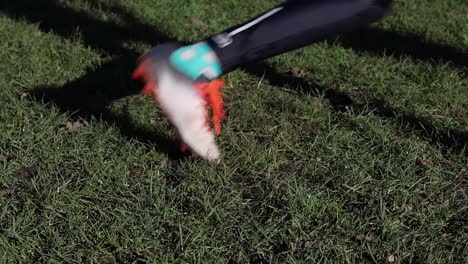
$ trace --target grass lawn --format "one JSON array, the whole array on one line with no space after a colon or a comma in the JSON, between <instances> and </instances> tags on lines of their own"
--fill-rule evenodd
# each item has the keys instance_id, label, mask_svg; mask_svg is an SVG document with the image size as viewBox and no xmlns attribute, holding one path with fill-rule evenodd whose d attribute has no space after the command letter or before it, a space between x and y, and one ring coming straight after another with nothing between
<instances>
[{"instance_id":1,"label":"grass lawn","mask_svg":"<svg viewBox=\"0 0 468 264\"><path fill-rule=\"evenodd\" d=\"M210 0L6 0L0 2L0 263L159 263L166 262L191 263L468 263L468 3L464 0L396 0L394 10L385 20L370 27L241 69L225 76L227 84L223 91L228 115L218 142L225 158L220 164L210 164L196 158L179 155L170 139L172 132L165 118L149 99L139 95L138 86L129 79L137 56L152 46L168 40L195 41L247 19L275 5L280 1Z\"/></svg>"}]
</instances>

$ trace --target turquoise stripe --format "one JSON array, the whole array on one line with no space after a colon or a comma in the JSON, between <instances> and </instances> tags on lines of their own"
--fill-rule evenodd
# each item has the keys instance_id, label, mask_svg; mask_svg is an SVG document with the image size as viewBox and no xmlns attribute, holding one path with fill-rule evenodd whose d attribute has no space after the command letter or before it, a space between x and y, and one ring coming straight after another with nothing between
<instances>
[{"instance_id":1,"label":"turquoise stripe","mask_svg":"<svg viewBox=\"0 0 468 264\"><path fill-rule=\"evenodd\" d=\"M222 71L220 63L211 47L205 42L201 42L199 43L182 47L173 52L170 56L170 62L174 67L194 80L196 80L203 75L207 78L211 80L215 79L221 75Z\"/></svg>"}]
</instances>

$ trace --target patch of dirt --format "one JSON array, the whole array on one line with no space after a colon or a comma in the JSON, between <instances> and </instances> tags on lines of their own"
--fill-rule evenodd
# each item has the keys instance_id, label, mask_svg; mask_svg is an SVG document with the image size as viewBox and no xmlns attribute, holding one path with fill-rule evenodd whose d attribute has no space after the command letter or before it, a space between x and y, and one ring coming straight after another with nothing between
<instances>
[{"instance_id":1,"label":"patch of dirt","mask_svg":"<svg viewBox=\"0 0 468 264\"><path fill-rule=\"evenodd\" d=\"M356 235L355 238L358 241L364 241L364 240L368 242L371 242L375 240L377 236L375 233L372 232L366 235L362 234L360 234Z\"/></svg>"},{"instance_id":2,"label":"patch of dirt","mask_svg":"<svg viewBox=\"0 0 468 264\"><path fill-rule=\"evenodd\" d=\"M204 31L206 31L210 28L209 27L206 23L195 17L191 17L190 23L186 24L191 28L199 28Z\"/></svg>"},{"instance_id":3,"label":"patch of dirt","mask_svg":"<svg viewBox=\"0 0 468 264\"><path fill-rule=\"evenodd\" d=\"M450 203L448 199L446 199L445 201L444 199L443 205L446 209L447 208L450 206Z\"/></svg>"},{"instance_id":4,"label":"patch of dirt","mask_svg":"<svg viewBox=\"0 0 468 264\"><path fill-rule=\"evenodd\" d=\"M363 241L365 239L365 235L363 234L359 234L355 236L355 239L358 241Z\"/></svg>"},{"instance_id":5,"label":"patch of dirt","mask_svg":"<svg viewBox=\"0 0 468 264\"><path fill-rule=\"evenodd\" d=\"M366 241L370 242L374 241L377 237L378 236L374 233L373 232L369 233L366 237Z\"/></svg>"},{"instance_id":6,"label":"patch of dirt","mask_svg":"<svg viewBox=\"0 0 468 264\"><path fill-rule=\"evenodd\" d=\"M70 133L71 133L77 130L82 129L89 126L89 124L86 120L80 119L74 122L67 122L67 124L63 126L59 129L60 132L65 134Z\"/></svg>"},{"instance_id":7,"label":"patch of dirt","mask_svg":"<svg viewBox=\"0 0 468 264\"><path fill-rule=\"evenodd\" d=\"M326 246L328 242L325 240L320 240L315 242L307 241L293 242L289 243L289 249L294 252L297 251L303 250L318 249L322 249Z\"/></svg>"},{"instance_id":8,"label":"patch of dirt","mask_svg":"<svg viewBox=\"0 0 468 264\"><path fill-rule=\"evenodd\" d=\"M458 118L462 118L466 117L466 116L468 113L468 109L464 108L461 106L458 106L454 107L452 111L454 115Z\"/></svg>"},{"instance_id":9,"label":"patch of dirt","mask_svg":"<svg viewBox=\"0 0 468 264\"><path fill-rule=\"evenodd\" d=\"M455 174L452 178L452 180L457 181L461 180L468 179L468 170L464 168L462 169Z\"/></svg>"},{"instance_id":10,"label":"patch of dirt","mask_svg":"<svg viewBox=\"0 0 468 264\"><path fill-rule=\"evenodd\" d=\"M29 97L29 93L25 92L22 92L19 97L22 101L24 99L28 97Z\"/></svg>"},{"instance_id":11,"label":"patch of dirt","mask_svg":"<svg viewBox=\"0 0 468 264\"><path fill-rule=\"evenodd\" d=\"M417 162L418 165L426 167L431 167L437 163L437 162L430 159L418 159Z\"/></svg>"},{"instance_id":12,"label":"patch of dirt","mask_svg":"<svg viewBox=\"0 0 468 264\"><path fill-rule=\"evenodd\" d=\"M307 70L301 69L294 69L290 74L294 77L301 78L312 74L312 72Z\"/></svg>"},{"instance_id":13,"label":"patch of dirt","mask_svg":"<svg viewBox=\"0 0 468 264\"><path fill-rule=\"evenodd\" d=\"M158 167L161 169L164 169L162 170L169 168L171 164L171 160L170 160L166 158L167 159L162 159L160 162Z\"/></svg>"},{"instance_id":14,"label":"patch of dirt","mask_svg":"<svg viewBox=\"0 0 468 264\"><path fill-rule=\"evenodd\" d=\"M387 259L389 263L394 263L398 261L398 258L396 254L392 254L388 256Z\"/></svg>"},{"instance_id":15,"label":"patch of dirt","mask_svg":"<svg viewBox=\"0 0 468 264\"><path fill-rule=\"evenodd\" d=\"M229 262L229 263L236 264L241 264L246 263L246 260L244 255L242 251L240 251L238 255L232 258Z\"/></svg>"},{"instance_id":16,"label":"patch of dirt","mask_svg":"<svg viewBox=\"0 0 468 264\"><path fill-rule=\"evenodd\" d=\"M32 164L28 164L30 165L23 166L19 168L13 172L13 177L14 177L12 186L11 186L7 188L0 188L0 194L5 195L11 195L15 193L24 183L33 177L38 173L38 167Z\"/></svg>"},{"instance_id":17,"label":"patch of dirt","mask_svg":"<svg viewBox=\"0 0 468 264\"><path fill-rule=\"evenodd\" d=\"M21 184L25 181L28 180L33 177L38 173L38 169L36 165L31 164L21 167L14 171L13 175L14 177L14 184L17 185Z\"/></svg>"},{"instance_id":18,"label":"patch of dirt","mask_svg":"<svg viewBox=\"0 0 468 264\"><path fill-rule=\"evenodd\" d=\"M7 188L5 189L0 189L0 194L5 195L9 195L14 194L15 190L16 189L11 188Z\"/></svg>"},{"instance_id":19,"label":"patch of dirt","mask_svg":"<svg viewBox=\"0 0 468 264\"><path fill-rule=\"evenodd\" d=\"M462 187L462 189L461 187L457 193L457 198L464 200L468 200L468 193L466 188L464 187Z\"/></svg>"}]
</instances>

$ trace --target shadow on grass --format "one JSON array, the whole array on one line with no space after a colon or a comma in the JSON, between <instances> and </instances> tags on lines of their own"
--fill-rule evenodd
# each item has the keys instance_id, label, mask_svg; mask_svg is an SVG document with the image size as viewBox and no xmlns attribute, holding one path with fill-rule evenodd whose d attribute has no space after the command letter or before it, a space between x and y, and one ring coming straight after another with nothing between
<instances>
[{"instance_id":1,"label":"shadow on grass","mask_svg":"<svg viewBox=\"0 0 468 264\"><path fill-rule=\"evenodd\" d=\"M468 153L468 133L461 131L451 129L449 130L441 131L429 120L423 118L419 118L411 114L400 111L389 106L387 102L383 100L377 99L367 103L363 103L355 100L347 94L336 90L336 89L324 87L300 77L296 77L290 74L280 73L272 66L266 63L260 63L262 64L252 65L243 68L249 73L267 80L270 84L278 87L287 86L291 87L300 93L306 93L316 95L323 95L331 104L335 111L345 111L353 109L359 112L369 109L374 110L373 113L383 118L400 119L404 132L415 133L421 137L427 139L433 144L440 148L445 152L450 149L459 152L463 152L466 156Z\"/></svg>"},{"instance_id":2,"label":"shadow on grass","mask_svg":"<svg viewBox=\"0 0 468 264\"><path fill-rule=\"evenodd\" d=\"M124 22L120 24L99 20L86 13L62 6L53 0L19 0L0 2L0 11L14 18L34 23L39 23L39 27L46 32L51 31L65 38L73 38L78 27L84 43L92 48L103 51L113 56L113 60L103 65L97 70L89 72L79 79L60 87L37 87L32 89L31 93L36 100L56 104L62 112L72 112L85 119L91 116L101 117L104 121L118 125L123 135L160 146L160 151L169 152L172 147L167 138L155 134L144 127L133 125L129 116L112 114L106 107L113 101L137 93L140 87L129 82L130 73L138 55L123 46L124 41L138 41L154 45L171 39L155 29L157 27L142 23L134 14L117 5L109 5L100 2L88 1L89 5L118 16ZM431 62L440 61L449 62L464 68L468 60L466 54L451 47L423 41L416 35L410 34L403 35L399 33L375 28L369 28L340 36L339 43L359 52L369 52L379 55L406 56ZM245 67L246 71L256 76L262 76L273 85L298 87L299 92L318 94L324 94L337 112L352 107L359 110L369 106L356 102L348 95L330 88L323 87L300 78L278 72L268 64L262 63ZM376 100L369 105L375 109L378 115L387 118L400 117L407 130L414 132L440 146L464 151L468 140L467 133L460 131L439 131L430 121L397 111L381 100Z\"/></svg>"},{"instance_id":3,"label":"shadow on grass","mask_svg":"<svg viewBox=\"0 0 468 264\"><path fill-rule=\"evenodd\" d=\"M154 45L158 43L170 40L169 37L157 30L157 25L150 25L142 23L136 16L124 8L117 5L113 5L99 4L99 9L105 12L116 15L122 20L121 24L100 20L82 11L78 11L71 8L63 6L55 0L16 0L14 1L0 1L0 11L15 19L19 20L23 19L31 23L37 23L40 29L45 32L53 31L52 32L65 38L74 38L78 32L86 45L97 50L103 51L111 55L123 54L131 52L122 46L124 41L129 41L149 43ZM97 1L91 2L95 5Z\"/></svg>"},{"instance_id":4,"label":"shadow on grass","mask_svg":"<svg viewBox=\"0 0 468 264\"><path fill-rule=\"evenodd\" d=\"M175 143L166 136L157 134L148 127L139 126L134 123L129 115L125 113L115 114L107 108L115 100L139 93L141 84L129 80L139 54L122 46L124 41L140 41L153 44L171 40L152 26L140 23L131 13L119 6L99 6L105 11L112 12L124 21L124 26L96 19L85 13L61 6L54 0L20 0L16 1L1 1L0 6L0 11L5 13L16 19L23 19L29 22L38 23L41 30L47 32L51 31L65 38L73 38L78 28L85 45L104 52L112 56L112 59L95 70L90 70L82 77L59 87L34 87L29 92L34 100L38 102L51 103L57 106L60 111L78 118L88 119L96 117L110 124L116 125L124 136L136 139L141 142L149 143L156 146L157 150L168 154L171 159L180 159L183 155L176 151Z\"/></svg>"},{"instance_id":5,"label":"shadow on grass","mask_svg":"<svg viewBox=\"0 0 468 264\"><path fill-rule=\"evenodd\" d=\"M373 54L377 56L393 56L398 58L402 56L406 56L416 60L422 60L428 62L435 63L440 62L444 63L448 62L458 67L468 67L468 53L453 47L426 41L418 35L411 33L401 33L389 30L371 27L362 29L354 32L342 35L338 39L338 43L345 48L350 48L357 52L363 52Z\"/></svg>"},{"instance_id":6,"label":"shadow on grass","mask_svg":"<svg viewBox=\"0 0 468 264\"><path fill-rule=\"evenodd\" d=\"M148 126L143 126L133 123L130 114L122 110L122 113L116 113L108 109L114 100L132 95L138 92L137 84L130 81L129 74L135 62L137 55L127 54L115 59L103 65L95 71L88 72L85 76L79 79L68 83L61 87L37 87L30 91L31 96L33 101L44 103L51 103L57 107L59 111L75 118L90 119L94 117L117 127L122 135L129 138L134 138L141 142L150 144L155 146L157 151L168 154L171 159L178 159L184 156L177 151L178 147L170 138L153 130Z\"/></svg>"}]
</instances>

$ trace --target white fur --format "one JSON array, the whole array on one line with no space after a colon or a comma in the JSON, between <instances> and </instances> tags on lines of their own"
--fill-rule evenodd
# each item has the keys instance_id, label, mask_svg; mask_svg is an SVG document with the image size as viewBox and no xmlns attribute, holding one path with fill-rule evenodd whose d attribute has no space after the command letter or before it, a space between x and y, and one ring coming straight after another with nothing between
<instances>
[{"instance_id":1,"label":"white fur","mask_svg":"<svg viewBox=\"0 0 468 264\"><path fill-rule=\"evenodd\" d=\"M167 65L160 65L156 71L158 87L155 91L161 107L169 117L171 123L175 126L178 131L179 135L191 150L202 157L208 160L217 160L221 157L216 143L214 135L210 128L206 126L206 119L207 111L204 106L204 102L193 87L193 81L175 71Z\"/></svg>"}]
</instances>

